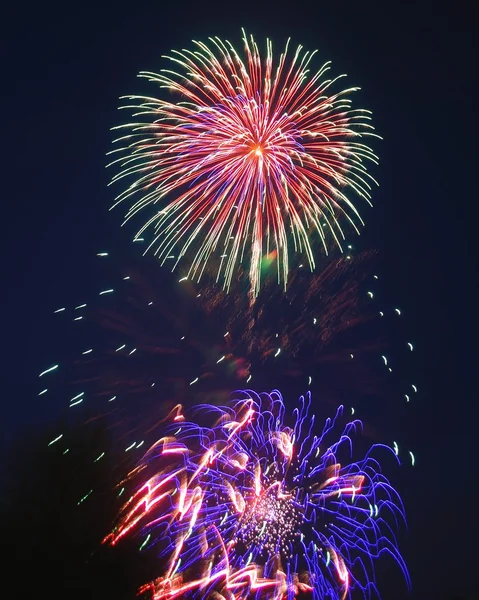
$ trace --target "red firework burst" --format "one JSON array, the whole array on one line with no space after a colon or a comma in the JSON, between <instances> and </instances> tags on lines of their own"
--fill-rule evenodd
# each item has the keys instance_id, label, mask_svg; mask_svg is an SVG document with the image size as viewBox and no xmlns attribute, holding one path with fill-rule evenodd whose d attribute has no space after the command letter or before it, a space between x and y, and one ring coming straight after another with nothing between
<instances>
[{"instance_id":1,"label":"red firework burst","mask_svg":"<svg viewBox=\"0 0 479 600\"><path fill-rule=\"evenodd\" d=\"M143 71L140 76L171 92L176 100L139 96L127 96L131 107L143 120L120 126L129 132L117 140L122 146L113 151L122 154L113 163L119 170L112 180L129 182L114 204L127 203L126 221L140 213L145 216L137 236L152 228L153 234L148 246L163 262L175 267L186 255L189 277L199 280L207 265L212 259L218 278L228 290L238 265L242 262L249 273L252 294L256 296L260 290L262 262L269 256L275 256L278 281L286 285L293 252L305 257L312 271L316 267L314 240L318 240L326 253L331 245L341 245L344 236L342 221L348 221L356 230L362 221L349 193L355 194L369 202L372 178L365 167L377 158L363 139L374 135L369 111L352 108L349 94L359 88L333 90L339 77L327 78L328 62L315 73L308 68L315 53L298 48L294 54L288 55L288 45L275 62L271 43L268 39L263 57L254 39L243 34L245 51L243 59L228 41L212 38L209 45L196 41L194 50L174 51L169 59L179 71L163 70L158 74Z\"/></svg>"}]
</instances>

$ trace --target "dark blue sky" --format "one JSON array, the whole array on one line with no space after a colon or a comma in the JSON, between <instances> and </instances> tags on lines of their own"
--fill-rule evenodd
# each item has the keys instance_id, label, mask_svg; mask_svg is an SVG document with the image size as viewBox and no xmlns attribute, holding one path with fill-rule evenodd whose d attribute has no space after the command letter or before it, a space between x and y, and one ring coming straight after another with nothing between
<instances>
[{"instance_id":1,"label":"dark blue sky","mask_svg":"<svg viewBox=\"0 0 479 600\"><path fill-rule=\"evenodd\" d=\"M380 250L391 293L408 312L408 325L420 347L418 366L424 391L408 436L415 439L420 461L413 489L406 491L412 535L415 598L460 599L477 597L469 570L474 552L471 524L477 520L474 498L478 497L474 424L477 417L474 353L476 251L474 229L477 192L475 182L477 91L473 17L457 4L442 10L437 3L333 2L205 2L112 3L90 8L81 3L10 7L3 17L3 122L2 240L3 393L1 434L7 439L23 435L23 423L42 423L54 418L59 407L39 407L34 393L40 368L56 359L55 333L45 329L45 316L61 303L76 301L83 291L97 285L91 268L96 251L120 242L119 215L108 214L111 198L104 165L111 138L109 128L119 122L116 110L119 95L138 91L137 71L158 68L161 54L187 44L191 39L217 35L239 41L241 26L257 36L269 35L279 47L288 36L309 48L319 48L321 59L332 60L335 70L348 73L350 84L362 86L361 103L374 111L376 128L385 140L378 148L382 164L376 173L382 187L374 193L374 209L367 215L366 242Z\"/></svg>"}]
</instances>

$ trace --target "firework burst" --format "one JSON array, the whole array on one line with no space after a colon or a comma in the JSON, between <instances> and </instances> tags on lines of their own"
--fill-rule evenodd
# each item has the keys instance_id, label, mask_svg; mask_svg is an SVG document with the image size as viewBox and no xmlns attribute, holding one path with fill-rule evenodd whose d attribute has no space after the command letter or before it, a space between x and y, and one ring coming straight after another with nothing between
<instances>
[{"instance_id":1,"label":"firework burst","mask_svg":"<svg viewBox=\"0 0 479 600\"><path fill-rule=\"evenodd\" d=\"M187 421L178 406L171 415L172 424L166 434L152 446L129 477L139 485L124 507L119 524L107 539L112 545L133 533L141 533L159 554L164 570L156 579L140 589L157 600L176 597L220 598L241 599L250 597L293 598L304 593L316 598L346 598L354 588L369 597L375 588L373 563L384 553L393 556L408 579L406 567L397 548L394 529L404 517L400 497L381 472L374 453L381 449L393 451L384 446L373 446L362 460L352 463L352 438L360 425L359 420L347 423L338 439L336 429L343 416L343 407L339 408L334 419L327 419L320 435L314 435L314 416L310 415L310 395L302 399L289 420L280 392L259 394L249 390L236 393L236 400L228 407L203 406L196 408L195 421Z\"/></svg>"},{"instance_id":2,"label":"firework burst","mask_svg":"<svg viewBox=\"0 0 479 600\"><path fill-rule=\"evenodd\" d=\"M148 246L161 260L174 268L185 256L188 276L199 281L206 267L213 264L218 278L228 290L240 263L249 274L251 294L254 298L260 291L262 266L267 262L275 261L278 281L286 285L294 254L306 260L312 271L317 266L313 240L318 240L326 253L333 244L341 247L345 236L341 222L346 221L357 230L362 220L350 196L356 195L369 202L373 179L367 170L368 163L378 161L365 140L374 135L369 111L352 108L350 94L359 88L334 90L340 77L328 78L329 62L315 72L309 69L315 53L299 48L290 55L288 45L275 62L271 41L267 40L265 55L261 53L254 39L243 34L244 50L242 57L228 41L210 37L210 45L196 41L194 50L173 51L169 59L176 70L163 69L160 73L143 72L139 75L175 95L178 100L128 95L129 107L142 119L117 128L129 132L117 140L120 157L110 163L119 169L112 182L129 181L125 190L117 196L115 204L128 203L125 221L141 213L144 221L137 235L151 229L153 234Z\"/></svg>"}]
</instances>

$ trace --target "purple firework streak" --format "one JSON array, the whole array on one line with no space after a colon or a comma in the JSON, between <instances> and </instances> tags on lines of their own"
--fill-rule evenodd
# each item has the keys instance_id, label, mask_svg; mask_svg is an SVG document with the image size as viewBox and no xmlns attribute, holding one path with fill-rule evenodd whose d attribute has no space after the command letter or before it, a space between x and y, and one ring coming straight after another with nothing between
<instances>
[{"instance_id":1,"label":"purple firework streak","mask_svg":"<svg viewBox=\"0 0 479 600\"><path fill-rule=\"evenodd\" d=\"M248 597L290 599L304 594L316 599L350 597L352 590L359 590L365 598L377 595L373 564L383 553L393 557L409 583L407 568L398 549L395 532L400 521L404 521L404 511L399 495L383 474L376 455L384 452L397 457L388 446L373 444L361 460L353 461L353 438L361 427L359 420L348 421L337 436L344 410L340 405L333 419L327 418L320 434L315 434L315 416L311 414L311 394L300 398L299 406L289 415L280 392L262 393L247 390L236 392L230 406L201 405L192 410L192 419L187 421L179 404L171 413L165 435L153 444L129 476L135 490L124 506L117 526L105 540L114 545L129 535L146 536L142 546L154 548L159 557L160 575L139 590L156 600L178 597L243 599Z\"/></svg>"}]
</instances>

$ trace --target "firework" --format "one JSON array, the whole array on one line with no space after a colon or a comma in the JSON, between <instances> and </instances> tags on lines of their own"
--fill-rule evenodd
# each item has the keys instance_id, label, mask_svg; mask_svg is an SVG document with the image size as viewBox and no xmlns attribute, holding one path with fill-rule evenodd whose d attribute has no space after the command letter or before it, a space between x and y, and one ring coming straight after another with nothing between
<instances>
[{"instance_id":1,"label":"firework","mask_svg":"<svg viewBox=\"0 0 479 600\"><path fill-rule=\"evenodd\" d=\"M393 555L408 581L407 570L398 550L393 527L405 517L399 496L382 473L374 454L380 450L394 452L385 446L374 445L360 461L352 462L352 438L361 424L357 421L347 422L338 438L337 427L343 419L343 407L339 408L334 419L328 419L319 435L315 435L315 418L310 413L311 396L302 397L289 419L280 393L259 394L249 390L235 393L235 399L229 407L200 406L194 411L195 419L188 422L179 406L171 414L171 424L162 438L152 445L129 477L139 485L124 507L118 525L106 539L113 545L134 533L144 535L143 547L154 547L159 554L163 572L140 590L157 600L183 596L203 598L225 597L237 600L255 595L267 598L293 598L305 592L315 598L346 598L355 587L367 595L375 588L373 563L383 554Z\"/></svg>"},{"instance_id":2,"label":"firework","mask_svg":"<svg viewBox=\"0 0 479 600\"><path fill-rule=\"evenodd\" d=\"M248 274L253 298L260 292L262 267L275 262L278 281L286 285L294 254L313 270L316 264L314 240L318 240L325 253L335 244L341 248L344 239L343 220L357 230L363 222L350 195L356 195L369 203L373 180L366 167L377 158L365 140L374 135L369 111L352 108L350 94L359 88L334 89L340 77L328 78L329 62L316 71L309 70L315 52L303 51L301 46L291 54L287 45L276 61L273 55L272 44L267 40L265 54L261 53L254 39L243 34L244 50L243 56L227 41L210 37L210 45L197 41L193 50L173 51L169 59L176 70L164 69L159 74L144 71L139 75L173 94L173 99L128 95L129 107L143 119L118 127L129 132L117 140L119 157L111 163L119 170L112 181L127 181L126 189L117 196L115 204L127 203L126 221L140 213L144 215L138 237L151 228L153 232L148 248L173 268L185 257L188 278L200 279L208 265L213 264L219 280L228 290L241 263Z\"/></svg>"}]
</instances>

